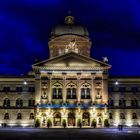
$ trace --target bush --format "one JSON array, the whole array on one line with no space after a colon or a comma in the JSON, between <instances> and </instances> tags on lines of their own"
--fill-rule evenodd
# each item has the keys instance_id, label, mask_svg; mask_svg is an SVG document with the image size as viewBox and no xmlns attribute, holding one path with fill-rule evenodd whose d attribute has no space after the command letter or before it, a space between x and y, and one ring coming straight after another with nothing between
<instances>
[{"instance_id":1,"label":"bush","mask_svg":"<svg viewBox=\"0 0 140 140\"><path fill-rule=\"evenodd\" d=\"M82 125L82 120L79 118L77 122L77 124L81 129Z\"/></svg>"},{"instance_id":2,"label":"bush","mask_svg":"<svg viewBox=\"0 0 140 140\"><path fill-rule=\"evenodd\" d=\"M62 124L65 129L66 126L66 121L67 120L63 119Z\"/></svg>"},{"instance_id":3,"label":"bush","mask_svg":"<svg viewBox=\"0 0 140 140\"><path fill-rule=\"evenodd\" d=\"M47 122L47 126L49 129L52 124L51 119L48 119Z\"/></svg>"},{"instance_id":4,"label":"bush","mask_svg":"<svg viewBox=\"0 0 140 140\"><path fill-rule=\"evenodd\" d=\"M35 123L35 127L40 127L40 123L39 119L36 119Z\"/></svg>"},{"instance_id":5,"label":"bush","mask_svg":"<svg viewBox=\"0 0 140 140\"><path fill-rule=\"evenodd\" d=\"M97 124L95 119L93 119L92 122L91 127L92 125L95 129L96 128L96 124Z\"/></svg>"},{"instance_id":6,"label":"bush","mask_svg":"<svg viewBox=\"0 0 140 140\"><path fill-rule=\"evenodd\" d=\"M104 121L104 125L105 127L109 127L109 124L108 119L105 119Z\"/></svg>"}]
</instances>

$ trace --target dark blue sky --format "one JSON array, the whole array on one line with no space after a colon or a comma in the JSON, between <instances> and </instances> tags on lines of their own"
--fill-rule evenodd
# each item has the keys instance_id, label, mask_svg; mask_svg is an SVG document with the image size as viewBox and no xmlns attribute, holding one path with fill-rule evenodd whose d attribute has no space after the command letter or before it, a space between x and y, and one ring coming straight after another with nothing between
<instances>
[{"instance_id":1,"label":"dark blue sky","mask_svg":"<svg viewBox=\"0 0 140 140\"><path fill-rule=\"evenodd\" d=\"M91 51L91 56L101 61L103 56L107 56L112 67L110 71L110 75L127 76L140 76L140 9L140 0L0 0L0 74L17 74L15 75L26 74L30 69L31 71L31 66L34 62L35 58L38 57L42 60L49 58L47 43L49 39L51 30L54 26L60 23L63 23L64 19L70 9L72 14L75 18L75 22L80 23L86 26L90 34L90 37L93 43Z\"/></svg>"}]
</instances>

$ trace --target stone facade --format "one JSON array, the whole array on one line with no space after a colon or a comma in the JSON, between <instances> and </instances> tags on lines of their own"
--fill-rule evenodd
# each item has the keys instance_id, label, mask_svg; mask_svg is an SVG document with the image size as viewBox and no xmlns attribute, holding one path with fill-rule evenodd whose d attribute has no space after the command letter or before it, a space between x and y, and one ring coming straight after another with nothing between
<instances>
[{"instance_id":1,"label":"stone facade","mask_svg":"<svg viewBox=\"0 0 140 140\"><path fill-rule=\"evenodd\" d=\"M53 34L49 42L50 55L50 59L32 65L33 72L27 76L18 76L20 77L12 76L4 76L0 77L0 123L3 127L5 125L12 126L36 126L45 127L49 126L54 127L60 127L64 126L69 127L93 127L96 123L96 127L104 127L105 125L116 126L120 124L128 126L135 126L140 125L140 78L136 77L109 77L108 71L111 67L106 61L102 62L94 59L90 57L91 42L85 27L74 25L74 18L68 15L66 25L54 29Z\"/></svg>"}]
</instances>

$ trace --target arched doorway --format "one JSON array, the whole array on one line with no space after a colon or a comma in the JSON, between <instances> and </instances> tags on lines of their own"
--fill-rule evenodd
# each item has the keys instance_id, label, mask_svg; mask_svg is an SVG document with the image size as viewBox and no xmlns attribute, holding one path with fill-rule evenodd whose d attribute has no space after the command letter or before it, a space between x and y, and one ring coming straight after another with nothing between
<instances>
[{"instance_id":1,"label":"arched doorway","mask_svg":"<svg viewBox=\"0 0 140 140\"><path fill-rule=\"evenodd\" d=\"M75 126L75 114L73 112L69 112L68 115L68 126Z\"/></svg>"},{"instance_id":2,"label":"arched doorway","mask_svg":"<svg viewBox=\"0 0 140 140\"><path fill-rule=\"evenodd\" d=\"M54 116L53 120L54 126L60 126L61 124L61 113L57 112L53 114L55 115Z\"/></svg>"},{"instance_id":3,"label":"arched doorway","mask_svg":"<svg viewBox=\"0 0 140 140\"><path fill-rule=\"evenodd\" d=\"M85 126L89 126L90 124L90 114L88 112L84 112L86 113L83 113L82 118L82 125Z\"/></svg>"}]
</instances>

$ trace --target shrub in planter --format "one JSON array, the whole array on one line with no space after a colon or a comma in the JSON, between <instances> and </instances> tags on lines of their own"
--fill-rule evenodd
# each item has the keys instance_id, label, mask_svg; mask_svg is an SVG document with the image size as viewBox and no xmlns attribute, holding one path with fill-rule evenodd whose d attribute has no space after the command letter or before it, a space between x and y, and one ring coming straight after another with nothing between
<instances>
[{"instance_id":1,"label":"shrub in planter","mask_svg":"<svg viewBox=\"0 0 140 140\"><path fill-rule=\"evenodd\" d=\"M36 119L35 123L35 127L40 127L40 123L39 119Z\"/></svg>"},{"instance_id":2,"label":"shrub in planter","mask_svg":"<svg viewBox=\"0 0 140 140\"><path fill-rule=\"evenodd\" d=\"M62 124L65 129L66 127L66 121L67 120L63 119Z\"/></svg>"},{"instance_id":3,"label":"shrub in planter","mask_svg":"<svg viewBox=\"0 0 140 140\"><path fill-rule=\"evenodd\" d=\"M82 120L79 118L77 122L77 124L79 127L80 129L82 126Z\"/></svg>"},{"instance_id":4,"label":"shrub in planter","mask_svg":"<svg viewBox=\"0 0 140 140\"><path fill-rule=\"evenodd\" d=\"M95 119L93 119L91 125L92 127L96 128L96 124L97 124Z\"/></svg>"},{"instance_id":5,"label":"shrub in planter","mask_svg":"<svg viewBox=\"0 0 140 140\"><path fill-rule=\"evenodd\" d=\"M105 119L104 121L104 125L105 127L109 127L109 124L108 119Z\"/></svg>"},{"instance_id":6,"label":"shrub in planter","mask_svg":"<svg viewBox=\"0 0 140 140\"><path fill-rule=\"evenodd\" d=\"M47 122L47 126L49 129L51 125L52 127L52 124L51 119L48 119Z\"/></svg>"}]
</instances>

